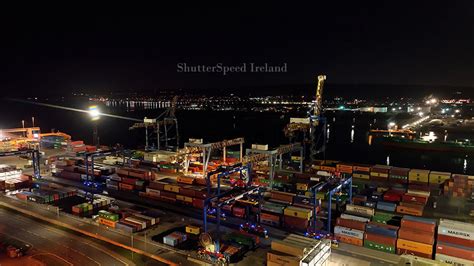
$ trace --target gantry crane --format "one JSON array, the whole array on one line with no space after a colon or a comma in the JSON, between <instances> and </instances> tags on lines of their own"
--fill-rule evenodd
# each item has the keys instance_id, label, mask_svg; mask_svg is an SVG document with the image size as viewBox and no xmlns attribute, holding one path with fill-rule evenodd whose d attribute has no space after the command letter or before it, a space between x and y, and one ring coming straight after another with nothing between
<instances>
[{"instance_id":1,"label":"gantry crane","mask_svg":"<svg viewBox=\"0 0 474 266\"><path fill-rule=\"evenodd\" d=\"M151 135L156 134L156 138L157 150L160 150L163 146L161 145L164 141L164 149L171 149L176 150L179 146L179 142L178 121L175 115L176 108L178 96L174 96L170 104L170 107L157 117L152 119L147 118L145 117L143 122L136 123L128 129L131 130L141 128L145 128L145 150L150 150L149 141L149 135L148 128L152 128ZM172 146L170 145L170 141L173 141L174 145ZM163 120L159 118L164 117ZM174 129L174 132L171 131Z\"/></svg>"},{"instance_id":2,"label":"gantry crane","mask_svg":"<svg viewBox=\"0 0 474 266\"><path fill-rule=\"evenodd\" d=\"M290 119L290 123L285 126L284 131L285 135L291 139L293 139L298 131L303 133L303 142L307 142L307 134L309 135L310 149L310 157L313 162L317 154L323 152L325 158L326 132L326 119L322 115L322 101L323 89L324 83L326 79L326 75L318 75L318 80L315 98L314 108L309 112L308 118ZM322 144L321 148L318 148L318 144L320 140L322 136ZM322 132L317 131L317 127L321 124Z\"/></svg>"},{"instance_id":3,"label":"gantry crane","mask_svg":"<svg viewBox=\"0 0 474 266\"><path fill-rule=\"evenodd\" d=\"M269 186L271 190L273 187L273 180L277 164L280 170L282 169L282 158L283 154L299 151L300 153L300 163L299 172L303 172L303 146L299 143L293 143L289 144L283 145L273 150L269 150L249 149L246 150L246 156L242 160L242 164L254 164L258 162L268 161L269 167L269 174L270 184Z\"/></svg>"},{"instance_id":4,"label":"gantry crane","mask_svg":"<svg viewBox=\"0 0 474 266\"><path fill-rule=\"evenodd\" d=\"M40 154L39 150L35 149L27 149L25 150L14 151L4 152L0 152L0 157L17 156L31 155L33 170L34 177L38 179L41 178L40 171Z\"/></svg>"},{"instance_id":5,"label":"gantry crane","mask_svg":"<svg viewBox=\"0 0 474 266\"><path fill-rule=\"evenodd\" d=\"M243 143L245 142L244 138L235 138L233 139L210 143L205 144L201 143L196 143L188 142L183 145L186 146L182 149L179 149L176 156L171 159L180 160L184 162L184 171L187 173L190 161L190 157L194 154L202 154L203 162L203 175L205 178L207 171L208 165L212 151L217 150L223 150L223 160L225 163L226 157L226 147L240 145L240 156L239 161L241 161L243 157Z\"/></svg>"}]
</instances>

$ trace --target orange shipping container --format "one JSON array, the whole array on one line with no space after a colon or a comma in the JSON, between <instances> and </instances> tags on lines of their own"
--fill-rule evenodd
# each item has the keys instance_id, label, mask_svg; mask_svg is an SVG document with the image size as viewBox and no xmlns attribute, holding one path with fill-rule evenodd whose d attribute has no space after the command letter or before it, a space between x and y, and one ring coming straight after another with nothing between
<instances>
[{"instance_id":1,"label":"orange shipping container","mask_svg":"<svg viewBox=\"0 0 474 266\"><path fill-rule=\"evenodd\" d=\"M182 183L192 185L194 182L194 178L190 177L183 176L179 176L177 179L178 184L179 183Z\"/></svg>"},{"instance_id":2,"label":"orange shipping container","mask_svg":"<svg viewBox=\"0 0 474 266\"><path fill-rule=\"evenodd\" d=\"M100 221L98 222L109 227L115 228L116 222L102 218L103 217L99 217L98 221Z\"/></svg>"},{"instance_id":3,"label":"orange shipping container","mask_svg":"<svg viewBox=\"0 0 474 266\"><path fill-rule=\"evenodd\" d=\"M425 254L431 255L433 252L433 245L426 244L408 240L403 239L399 238L397 241L397 248L409 250L419 252Z\"/></svg>"},{"instance_id":4,"label":"orange shipping container","mask_svg":"<svg viewBox=\"0 0 474 266\"><path fill-rule=\"evenodd\" d=\"M417 208L405 206L397 206L396 211L397 213L406 214L417 216L422 216L423 214L423 206L419 206L422 208Z\"/></svg>"},{"instance_id":5,"label":"orange shipping container","mask_svg":"<svg viewBox=\"0 0 474 266\"><path fill-rule=\"evenodd\" d=\"M119 183L119 188L123 190L133 190L134 186L130 184L123 183Z\"/></svg>"},{"instance_id":6,"label":"orange shipping container","mask_svg":"<svg viewBox=\"0 0 474 266\"><path fill-rule=\"evenodd\" d=\"M363 246L363 239L360 239L353 237L337 234L335 234L336 239L341 242L358 246Z\"/></svg>"}]
</instances>

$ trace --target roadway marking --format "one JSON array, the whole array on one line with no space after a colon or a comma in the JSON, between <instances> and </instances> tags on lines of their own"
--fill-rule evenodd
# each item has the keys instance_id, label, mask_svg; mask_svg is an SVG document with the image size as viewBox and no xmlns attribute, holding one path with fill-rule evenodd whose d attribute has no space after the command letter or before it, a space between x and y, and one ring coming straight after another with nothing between
<instances>
[{"instance_id":1,"label":"roadway marking","mask_svg":"<svg viewBox=\"0 0 474 266\"><path fill-rule=\"evenodd\" d=\"M55 254L47 252L44 252L42 253L35 254L31 256L33 258L34 256L43 255L50 255L59 259L72 266L74 265L65 259Z\"/></svg>"},{"instance_id":2,"label":"roadway marking","mask_svg":"<svg viewBox=\"0 0 474 266\"><path fill-rule=\"evenodd\" d=\"M81 239L81 238L74 235L67 234L67 233L59 229L58 229L38 223L37 225L44 228L49 231L57 234L63 236L68 237L70 242L74 242L73 238L78 241L93 248L103 252L110 256L112 258L122 263L127 266L129 265L128 263L120 258L117 258L118 254L114 254L110 251L104 248L97 246L92 242L87 240ZM18 216L17 219L22 221L25 222L29 222L27 219L21 216ZM40 237L42 237L37 234L28 230L25 230L28 232L36 236ZM83 253L79 251L75 250L78 253L86 257L89 257Z\"/></svg>"},{"instance_id":3,"label":"roadway marking","mask_svg":"<svg viewBox=\"0 0 474 266\"><path fill-rule=\"evenodd\" d=\"M88 256L82 252L68 246L62 244L56 243L57 245L69 250L78 254L94 262L100 266L101 264L92 258ZM21 228L17 228L15 229L20 230L32 235L36 236L36 237L44 239L48 241L55 242L51 240L35 233L25 229ZM25 222L24 220L20 218L19 220L21 220L24 222ZM7 235L11 236L12 235L7 234ZM30 244L31 243L26 242L26 243ZM21 240L20 240L20 241L24 242ZM17 240L19 240L18 238Z\"/></svg>"}]
</instances>

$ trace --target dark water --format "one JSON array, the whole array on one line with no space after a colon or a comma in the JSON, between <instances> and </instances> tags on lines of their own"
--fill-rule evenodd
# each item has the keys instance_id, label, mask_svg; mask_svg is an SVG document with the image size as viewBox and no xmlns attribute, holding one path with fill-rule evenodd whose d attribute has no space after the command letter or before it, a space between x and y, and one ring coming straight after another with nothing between
<instances>
[{"instance_id":1,"label":"dark water","mask_svg":"<svg viewBox=\"0 0 474 266\"><path fill-rule=\"evenodd\" d=\"M442 153L420 152L409 150L388 150L378 146L369 146L367 141L369 126L382 128L386 128L388 121L394 121L394 117L382 114L326 113L329 126L329 136L328 140L326 158L336 160L351 162L375 164L387 164L387 159L390 165L413 168L420 168L457 173L463 173L474 174L474 159L462 155L455 155ZM178 110L176 115L179 121L181 144L191 138L203 138L205 142L215 141L237 137L244 137L248 147L252 143L268 144L273 147L289 141L284 137L282 130L291 115L284 115L276 113L191 111L182 111ZM88 114L27 104L2 101L0 105L0 128L20 127L22 118L26 121L26 126L31 126L31 117L35 116L35 123L41 127L42 132L48 132L53 129L68 133L76 140L82 140L92 144L92 125ZM144 130L132 130L127 129L135 122L113 118L101 117L99 124L99 136L102 144L110 144L121 143L131 148L145 145ZM138 106L133 110L121 107L108 107L102 106L102 112L141 119L146 116L151 118L159 115L165 109L143 109ZM86 109L89 104L87 101L69 101L53 103L60 105ZM455 134L449 134L450 138L455 138Z\"/></svg>"}]
</instances>

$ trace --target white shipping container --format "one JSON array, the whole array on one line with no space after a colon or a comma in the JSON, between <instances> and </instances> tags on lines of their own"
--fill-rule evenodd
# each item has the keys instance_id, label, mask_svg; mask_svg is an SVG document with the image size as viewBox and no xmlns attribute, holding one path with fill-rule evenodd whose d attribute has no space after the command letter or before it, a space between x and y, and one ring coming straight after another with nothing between
<instances>
[{"instance_id":1,"label":"white shipping container","mask_svg":"<svg viewBox=\"0 0 474 266\"><path fill-rule=\"evenodd\" d=\"M252 144L252 149L263 150L268 150L268 144L264 145L260 144Z\"/></svg>"},{"instance_id":2,"label":"white shipping container","mask_svg":"<svg viewBox=\"0 0 474 266\"><path fill-rule=\"evenodd\" d=\"M358 230L340 226L335 226L334 231L335 234L339 234L344 235L351 237L354 237L358 239L363 239L364 233L364 231Z\"/></svg>"},{"instance_id":3,"label":"white shipping container","mask_svg":"<svg viewBox=\"0 0 474 266\"><path fill-rule=\"evenodd\" d=\"M469 231L474 232L474 224L457 221L446 219L440 218L439 223L439 225L461 229Z\"/></svg>"},{"instance_id":4,"label":"white shipping container","mask_svg":"<svg viewBox=\"0 0 474 266\"><path fill-rule=\"evenodd\" d=\"M438 235L443 235L464 239L474 241L474 231L469 231L468 232L469 228L459 229L461 228L450 226L441 225L439 226L438 227Z\"/></svg>"},{"instance_id":5,"label":"white shipping container","mask_svg":"<svg viewBox=\"0 0 474 266\"><path fill-rule=\"evenodd\" d=\"M474 266L474 262L467 260L455 257L442 254L436 253L435 258L435 260L457 266Z\"/></svg>"},{"instance_id":6,"label":"white shipping container","mask_svg":"<svg viewBox=\"0 0 474 266\"><path fill-rule=\"evenodd\" d=\"M146 227L146 222L140 221L142 220L135 219L132 217L128 217L124 219L127 221L141 225L141 230L145 229Z\"/></svg>"},{"instance_id":7,"label":"white shipping container","mask_svg":"<svg viewBox=\"0 0 474 266\"><path fill-rule=\"evenodd\" d=\"M412 189L408 189L407 192L409 194L418 195L428 197L430 196L430 192L428 191L416 190Z\"/></svg>"},{"instance_id":8,"label":"white shipping container","mask_svg":"<svg viewBox=\"0 0 474 266\"><path fill-rule=\"evenodd\" d=\"M373 208L361 206L349 204L345 206L347 211L355 213L359 213L366 216L373 216L375 212L375 211Z\"/></svg>"},{"instance_id":9,"label":"white shipping container","mask_svg":"<svg viewBox=\"0 0 474 266\"><path fill-rule=\"evenodd\" d=\"M370 219L365 217L361 217L349 214L343 213L340 217L344 219L348 219L357 221L366 222L370 222Z\"/></svg>"},{"instance_id":10,"label":"white shipping container","mask_svg":"<svg viewBox=\"0 0 474 266\"><path fill-rule=\"evenodd\" d=\"M158 190L147 188L146 189L146 193L153 195L160 196L160 191Z\"/></svg>"},{"instance_id":11,"label":"white shipping container","mask_svg":"<svg viewBox=\"0 0 474 266\"><path fill-rule=\"evenodd\" d=\"M156 222L155 218L140 214L135 214L133 215L139 218L146 219L144 220L149 220L151 225L154 225Z\"/></svg>"},{"instance_id":12,"label":"white shipping container","mask_svg":"<svg viewBox=\"0 0 474 266\"><path fill-rule=\"evenodd\" d=\"M163 238L163 243L167 245L173 246L173 247L177 245L179 243L179 239L178 238L173 236L174 235L168 235L164 237Z\"/></svg>"}]
</instances>

